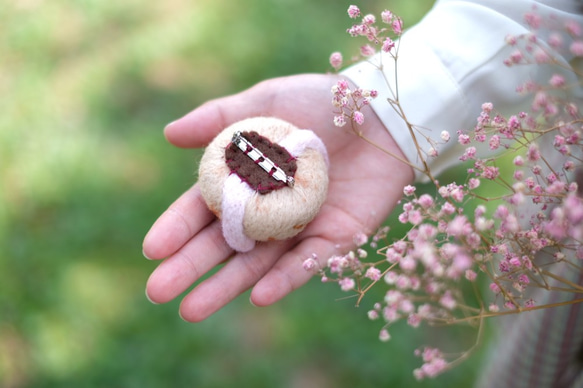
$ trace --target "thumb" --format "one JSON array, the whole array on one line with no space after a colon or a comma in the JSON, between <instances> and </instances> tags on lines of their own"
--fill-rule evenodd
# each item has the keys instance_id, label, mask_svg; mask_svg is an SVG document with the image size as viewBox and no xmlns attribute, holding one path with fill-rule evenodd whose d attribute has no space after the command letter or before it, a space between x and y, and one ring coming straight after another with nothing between
<instances>
[{"instance_id":1,"label":"thumb","mask_svg":"<svg viewBox=\"0 0 583 388\"><path fill-rule=\"evenodd\" d=\"M167 125L164 130L164 135L169 142L178 147L187 148L198 148L206 146L217 134L230 125L245 118L270 115L271 103L273 91L268 82L263 82L247 90L237 94L209 101L177 120Z\"/></svg>"}]
</instances>

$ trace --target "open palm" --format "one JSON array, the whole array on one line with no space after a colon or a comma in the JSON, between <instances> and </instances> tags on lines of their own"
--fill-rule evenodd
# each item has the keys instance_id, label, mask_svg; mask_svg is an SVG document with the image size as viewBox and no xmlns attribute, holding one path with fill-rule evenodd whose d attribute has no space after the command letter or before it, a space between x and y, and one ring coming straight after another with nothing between
<instances>
[{"instance_id":1,"label":"open palm","mask_svg":"<svg viewBox=\"0 0 583 388\"><path fill-rule=\"evenodd\" d=\"M196 148L206 146L222 129L237 121L254 116L270 116L289 121L298 127L312 129L326 144L330 160L328 196L318 216L297 236L289 240L260 243L249 253L237 253L232 251L222 237L220 223L208 209L203 201L196 184L185 193L164 212L152 227L143 243L144 254L151 259L165 259L150 276L146 291L149 298L157 304L170 301L185 291L203 275L219 264L227 262L219 271L199 284L185 296L180 307L180 314L187 321L199 321L208 317L252 286L251 302L261 307L273 303L308 281L311 275L302 268L303 260L315 254L322 260L352 248L354 235L359 232L370 232L384 220L401 196L403 186L413 180L413 173L410 168L360 139L348 130L335 127L332 122L330 87L339 79L333 75L299 75L265 81L242 93L209 102L168 126L165 131L167 139L178 147ZM362 129L366 136L380 146L396 154L402 154L374 113L369 111Z\"/></svg>"}]
</instances>

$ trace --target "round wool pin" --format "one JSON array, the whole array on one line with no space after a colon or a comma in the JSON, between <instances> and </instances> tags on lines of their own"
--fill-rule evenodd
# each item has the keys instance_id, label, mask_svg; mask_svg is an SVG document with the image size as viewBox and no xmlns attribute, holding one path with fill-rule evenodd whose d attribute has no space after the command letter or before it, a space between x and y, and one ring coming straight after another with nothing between
<instances>
[{"instance_id":1,"label":"round wool pin","mask_svg":"<svg viewBox=\"0 0 583 388\"><path fill-rule=\"evenodd\" d=\"M223 130L207 147L201 160L199 170L199 186L201 193L209 208L221 221L223 234L228 244L236 251L245 252L253 249L256 241L282 240L290 238L302 231L317 214L326 198L328 185L328 158L325 146L319 137L311 130L300 129L285 121L274 118L257 117L238 122Z\"/></svg>"}]
</instances>

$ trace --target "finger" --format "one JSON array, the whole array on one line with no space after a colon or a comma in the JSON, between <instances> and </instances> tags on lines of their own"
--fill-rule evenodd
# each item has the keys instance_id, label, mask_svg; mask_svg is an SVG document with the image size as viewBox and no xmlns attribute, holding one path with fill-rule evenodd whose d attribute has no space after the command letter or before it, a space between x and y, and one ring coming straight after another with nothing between
<instances>
[{"instance_id":1,"label":"finger","mask_svg":"<svg viewBox=\"0 0 583 388\"><path fill-rule=\"evenodd\" d=\"M183 292L202 276L218 264L226 260L233 252L223 238L220 224L217 220L204 229L173 255L159 265L149 278L146 288L146 293L149 299L156 303L165 303L175 298Z\"/></svg>"},{"instance_id":2,"label":"finger","mask_svg":"<svg viewBox=\"0 0 583 388\"><path fill-rule=\"evenodd\" d=\"M164 131L167 140L176 146L187 148L198 148L206 146L219 132L233 123L250 117L270 115L271 89L265 82L243 92L230 96L209 101L181 118L169 124Z\"/></svg>"},{"instance_id":3,"label":"finger","mask_svg":"<svg viewBox=\"0 0 583 388\"><path fill-rule=\"evenodd\" d=\"M226 305L255 284L291 246L291 241L287 240L258 245L253 251L246 253L239 253L230 260L224 267L211 277L200 284L183 299L180 308L180 314L183 319L190 322L198 322L205 319Z\"/></svg>"},{"instance_id":4,"label":"finger","mask_svg":"<svg viewBox=\"0 0 583 388\"><path fill-rule=\"evenodd\" d=\"M339 251L339 247L329 240L319 237L312 237L304 240L296 247L282 256L270 270L254 287L250 298L252 303L257 306L267 306L276 302L308 282L314 273L303 269L303 263L306 259L315 255L320 259L320 265L325 267L325 261Z\"/></svg>"},{"instance_id":5,"label":"finger","mask_svg":"<svg viewBox=\"0 0 583 388\"><path fill-rule=\"evenodd\" d=\"M160 259L168 257L178 250L204 227L210 223L215 217L209 210L200 193L199 189L195 185L175 201L157 220L144 238L143 247L143 252L146 257L150 259Z\"/></svg>"}]
</instances>

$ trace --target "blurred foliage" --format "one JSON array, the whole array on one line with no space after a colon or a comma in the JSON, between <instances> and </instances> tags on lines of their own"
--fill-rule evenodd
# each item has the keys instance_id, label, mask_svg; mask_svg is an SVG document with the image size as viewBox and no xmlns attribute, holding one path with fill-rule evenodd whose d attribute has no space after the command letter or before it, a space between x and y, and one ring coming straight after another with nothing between
<instances>
[{"instance_id":1,"label":"blurred foliage","mask_svg":"<svg viewBox=\"0 0 583 388\"><path fill-rule=\"evenodd\" d=\"M356 44L343 33L350 24L345 11L350 2L335 0L211 0L126 1L6 0L0 8L0 210L0 387L218 387L239 386L272 387L345 387L412 386L412 369L420 362L412 357L413 349L436 336L432 328L392 330L394 339L386 345L377 341L377 324L366 319L366 305L355 310L353 300L335 301L344 296L336 287L313 282L273 307L258 309L247 303L247 294L205 322L195 325L182 322L177 314L178 300L163 306L152 306L144 296L145 281L156 265L141 257L141 241L154 219L192 182L198 152L174 149L162 137L163 126L208 99L238 91L266 78L301 72L327 71L329 53L336 50L353 51ZM375 13L390 7L411 26L430 8L432 1L372 1L362 6ZM479 356L436 381L422 382L419 386L469 386L476 376ZM473 332L453 332L450 338L440 333L439 342L450 341L452 349L462 350L471 343Z\"/></svg>"}]
</instances>

